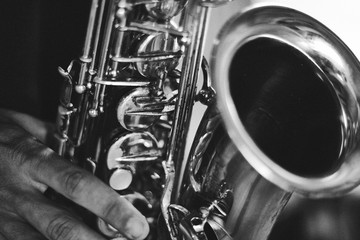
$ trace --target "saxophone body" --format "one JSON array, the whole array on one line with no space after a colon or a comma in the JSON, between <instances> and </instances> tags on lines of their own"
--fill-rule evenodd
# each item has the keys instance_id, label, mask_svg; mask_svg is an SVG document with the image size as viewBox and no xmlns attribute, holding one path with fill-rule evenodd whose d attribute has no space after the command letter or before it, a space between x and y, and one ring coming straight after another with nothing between
<instances>
[{"instance_id":1,"label":"saxophone body","mask_svg":"<svg viewBox=\"0 0 360 240\"><path fill-rule=\"evenodd\" d=\"M92 172L116 191L135 205L146 217L152 230L148 239L157 239L157 223L160 213L167 206L160 206L168 176L175 173L175 165L181 165L186 135L195 98L195 92L200 63L202 58L203 38L208 18L209 7L218 3L214 2L188 3L184 1L158 1L92 0L91 7L83 51L79 59L72 61L67 70L58 68L64 79L58 111L56 140L53 149L66 158ZM114 238L118 236L118 232L100 218L89 222L97 228L107 237Z\"/></svg>"},{"instance_id":2,"label":"saxophone body","mask_svg":"<svg viewBox=\"0 0 360 240\"><path fill-rule=\"evenodd\" d=\"M266 239L274 223L294 191L308 197L325 197L341 195L356 187L360 181L358 150L359 93L360 65L357 59L341 40L320 22L301 12L285 7L268 5L242 9L229 20L216 38L210 64L203 57L211 8L229 4L223 0L166 0L162 1L144 0L92 0L83 51L79 59L72 61L68 69L58 69L64 80L58 111L57 128L53 149L62 156L90 171L137 207L147 219L151 229L147 240L162 239L181 240ZM208 107L191 144L187 142L193 107L197 101ZM93 217L88 223L109 239L122 237L117 230L99 218ZM186 144L192 146L186 159Z\"/></svg>"}]
</instances>

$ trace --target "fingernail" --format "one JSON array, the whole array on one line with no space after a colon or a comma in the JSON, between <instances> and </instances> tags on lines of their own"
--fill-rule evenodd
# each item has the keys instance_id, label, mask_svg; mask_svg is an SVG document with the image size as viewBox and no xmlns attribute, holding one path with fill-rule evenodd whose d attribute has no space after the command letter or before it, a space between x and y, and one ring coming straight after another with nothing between
<instances>
[{"instance_id":1,"label":"fingernail","mask_svg":"<svg viewBox=\"0 0 360 240\"><path fill-rule=\"evenodd\" d=\"M144 216L143 219L136 218L132 218L128 220L129 231L128 234L130 235L129 237L134 240L141 240L146 238L146 237L149 233L149 226Z\"/></svg>"}]
</instances>

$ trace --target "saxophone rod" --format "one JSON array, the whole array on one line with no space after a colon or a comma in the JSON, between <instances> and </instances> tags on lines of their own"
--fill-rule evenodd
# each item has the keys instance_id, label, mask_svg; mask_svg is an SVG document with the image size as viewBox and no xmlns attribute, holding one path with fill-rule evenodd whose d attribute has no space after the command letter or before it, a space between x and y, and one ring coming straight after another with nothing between
<instances>
[{"instance_id":1,"label":"saxophone rod","mask_svg":"<svg viewBox=\"0 0 360 240\"><path fill-rule=\"evenodd\" d=\"M115 18L116 6L116 2L115 0L111 0L108 7L108 11L104 32L103 43L102 47L100 51L99 62L98 72L97 77L102 80L105 76L108 58L108 54L111 36L113 25Z\"/></svg>"},{"instance_id":2,"label":"saxophone rod","mask_svg":"<svg viewBox=\"0 0 360 240\"><path fill-rule=\"evenodd\" d=\"M97 75L95 79L99 81L103 80L107 70L108 54L112 29L115 18L116 6L116 0L111 0L108 7L108 11L107 18L105 23L105 27L103 39L103 44L101 50L100 48L99 65ZM90 116L95 117L98 115L98 107L102 105L102 101L105 90L105 85L96 84L95 88L94 97L92 103L91 109L89 110Z\"/></svg>"},{"instance_id":3,"label":"saxophone rod","mask_svg":"<svg viewBox=\"0 0 360 240\"><path fill-rule=\"evenodd\" d=\"M120 30L115 32L116 36L115 46L113 51L114 51L111 55L114 57L122 58L121 51L124 40L124 32L126 31L121 31L121 29L126 27L127 15L127 9L126 4L124 1L120 1L119 6L119 8L116 13L118 21L117 25L120 25L116 28ZM120 62L112 61L111 66L111 71L114 77L116 77L116 73L119 63Z\"/></svg>"},{"instance_id":4,"label":"saxophone rod","mask_svg":"<svg viewBox=\"0 0 360 240\"><path fill-rule=\"evenodd\" d=\"M86 59L91 57L90 55L91 47L91 43L93 39L93 34L95 26L97 12L98 8L99 0L93 0L91 5L91 9L88 22L85 39L83 51L81 59L83 58Z\"/></svg>"},{"instance_id":5,"label":"saxophone rod","mask_svg":"<svg viewBox=\"0 0 360 240\"><path fill-rule=\"evenodd\" d=\"M96 70L96 69L95 65L97 61L96 62L98 52L100 35L101 34L102 22L104 17L105 7L105 0L102 0L98 15L98 21L96 30L93 43L94 43L93 49L92 50L92 54L94 61L92 61L91 66L89 71L91 74L95 74Z\"/></svg>"},{"instance_id":6,"label":"saxophone rod","mask_svg":"<svg viewBox=\"0 0 360 240\"><path fill-rule=\"evenodd\" d=\"M93 0L91 6L91 8L85 38L83 50L82 55L80 58L81 63L81 70L80 68L79 78L76 89L78 93L83 93L86 89L84 85L85 83L89 65L92 61L92 57L90 54L93 37L94 27L95 29L96 16L97 16L99 0Z\"/></svg>"},{"instance_id":7,"label":"saxophone rod","mask_svg":"<svg viewBox=\"0 0 360 240\"><path fill-rule=\"evenodd\" d=\"M170 141L172 146L176 146L169 150L168 161L175 163L175 171L174 188L172 192L171 202L176 203L180 193L183 171L184 171L187 161L183 161L185 147L184 140L187 136L189 128L189 124L191 119L191 115L195 98L196 85L201 61L203 56L204 46L204 37L207 30L210 11L210 8L199 5L194 12L198 19L195 28L195 34L192 36L191 43L187 50L187 54L191 56L191 62L195 64L186 64L182 72L183 72L181 83L179 90L178 102L176 107L173 127L174 129L172 133Z\"/></svg>"}]
</instances>

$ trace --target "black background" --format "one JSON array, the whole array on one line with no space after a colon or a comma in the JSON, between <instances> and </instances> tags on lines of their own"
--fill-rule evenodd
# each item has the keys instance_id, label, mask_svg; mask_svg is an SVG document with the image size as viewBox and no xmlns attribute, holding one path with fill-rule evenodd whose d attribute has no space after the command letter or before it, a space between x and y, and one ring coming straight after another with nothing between
<instances>
[{"instance_id":1,"label":"black background","mask_svg":"<svg viewBox=\"0 0 360 240\"><path fill-rule=\"evenodd\" d=\"M72 59L77 58L81 53L91 0L2 0L0 7L0 85L0 106L31 114L46 120L53 120L56 112L61 79L57 71L58 66L66 68Z\"/></svg>"}]
</instances>

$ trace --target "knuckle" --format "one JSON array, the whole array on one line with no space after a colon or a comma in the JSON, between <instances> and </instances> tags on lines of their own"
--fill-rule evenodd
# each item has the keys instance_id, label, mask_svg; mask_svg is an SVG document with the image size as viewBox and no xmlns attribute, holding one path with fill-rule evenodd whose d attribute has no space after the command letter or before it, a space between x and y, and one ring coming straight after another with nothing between
<instances>
[{"instance_id":1,"label":"knuckle","mask_svg":"<svg viewBox=\"0 0 360 240\"><path fill-rule=\"evenodd\" d=\"M85 172L77 169L75 170L73 169L65 173L64 178L64 187L66 196L70 198L70 199L74 199L76 195L77 196L81 194L79 194L83 189L83 188L86 183L86 176Z\"/></svg>"},{"instance_id":2,"label":"knuckle","mask_svg":"<svg viewBox=\"0 0 360 240\"><path fill-rule=\"evenodd\" d=\"M29 139L28 139L25 137L18 138L14 139L12 139L11 143L10 141L5 145L7 149L7 151L5 151L8 155L9 156L5 156L10 160L17 160L14 162L20 166L22 166L26 159L26 152L29 151L28 146Z\"/></svg>"},{"instance_id":3,"label":"knuckle","mask_svg":"<svg viewBox=\"0 0 360 240\"><path fill-rule=\"evenodd\" d=\"M1 158L6 163L6 167L3 167L7 172L12 174L12 179L24 180L25 178L27 183L29 179L33 179L37 177L38 173L42 172L43 165L42 163L46 162L49 157L51 150L47 147L38 141L33 137L29 135L25 135L15 139L10 143L1 146L0 150L3 154Z\"/></svg>"},{"instance_id":4,"label":"knuckle","mask_svg":"<svg viewBox=\"0 0 360 240\"><path fill-rule=\"evenodd\" d=\"M119 212L118 210L119 204L119 203L115 201L111 201L111 202L107 204L103 207L103 212L102 210L103 216L104 216L109 219L110 218L112 217L110 216L117 216Z\"/></svg>"},{"instance_id":5,"label":"knuckle","mask_svg":"<svg viewBox=\"0 0 360 240\"><path fill-rule=\"evenodd\" d=\"M0 151L1 153L0 160L2 164L0 168L0 186L4 186L11 184L19 185L17 184L26 180L26 184L28 183L29 171L29 164L31 165L39 159L39 154L40 152L39 145L33 144L33 138L27 135L24 135L13 138L5 143L4 142L0 143Z\"/></svg>"},{"instance_id":6,"label":"knuckle","mask_svg":"<svg viewBox=\"0 0 360 240\"><path fill-rule=\"evenodd\" d=\"M39 142L38 140L30 135L24 135L16 139L13 139L13 142L10 147L11 157L11 159L17 159L17 164L21 167L26 166L29 164L33 164L33 162L37 162L41 159L45 157L43 156L47 149L47 147Z\"/></svg>"},{"instance_id":7,"label":"knuckle","mask_svg":"<svg viewBox=\"0 0 360 240\"><path fill-rule=\"evenodd\" d=\"M46 233L50 240L75 240L79 239L80 234L78 228L77 230L76 226L70 217L62 215L63 216L58 216L54 218L54 219L50 221L46 229Z\"/></svg>"}]
</instances>

